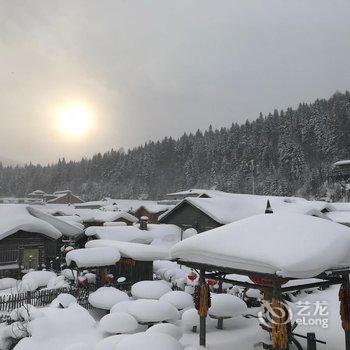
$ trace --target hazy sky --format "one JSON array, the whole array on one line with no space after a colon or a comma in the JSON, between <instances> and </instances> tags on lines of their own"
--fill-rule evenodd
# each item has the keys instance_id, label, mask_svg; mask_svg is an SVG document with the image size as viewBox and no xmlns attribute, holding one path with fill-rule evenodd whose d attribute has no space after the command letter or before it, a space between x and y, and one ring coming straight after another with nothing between
<instances>
[{"instance_id":1,"label":"hazy sky","mask_svg":"<svg viewBox=\"0 0 350 350\"><path fill-rule=\"evenodd\" d=\"M216 126L228 126L234 121L239 122L257 117L259 112L267 113L276 108L295 106L301 101L309 102L319 97L328 97L337 90L343 91L350 88L350 0L100 0L96 1L84 0L55 1L47 0L0 0L0 156L22 161L53 162L59 157L74 159L112 148L130 147L169 135L176 137L187 131L207 128L209 124ZM57 110L68 104L87 106L93 115L94 125L88 135L76 139L63 135L57 127Z\"/></svg>"}]
</instances>

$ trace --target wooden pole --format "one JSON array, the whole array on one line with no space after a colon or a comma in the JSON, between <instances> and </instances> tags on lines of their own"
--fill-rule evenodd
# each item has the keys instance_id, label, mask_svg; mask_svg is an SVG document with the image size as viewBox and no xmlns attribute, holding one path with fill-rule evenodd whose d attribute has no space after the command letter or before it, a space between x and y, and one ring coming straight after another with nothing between
<instances>
[{"instance_id":1,"label":"wooden pole","mask_svg":"<svg viewBox=\"0 0 350 350\"><path fill-rule=\"evenodd\" d=\"M348 330L344 330L345 334L345 350L350 350L350 332ZM349 275L347 274L345 275L343 275L344 283L344 287L347 291L350 290L350 282Z\"/></svg>"},{"instance_id":2,"label":"wooden pole","mask_svg":"<svg viewBox=\"0 0 350 350\"><path fill-rule=\"evenodd\" d=\"M317 350L316 341L315 333L307 333L307 350Z\"/></svg>"},{"instance_id":3,"label":"wooden pole","mask_svg":"<svg viewBox=\"0 0 350 350\"><path fill-rule=\"evenodd\" d=\"M204 316L200 316L200 325L199 344L201 346L206 346L206 317ZM200 271L199 282L199 286L202 286L205 282L205 270L201 269ZM346 350L348 350L347 348Z\"/></svg>"}]
</instances>

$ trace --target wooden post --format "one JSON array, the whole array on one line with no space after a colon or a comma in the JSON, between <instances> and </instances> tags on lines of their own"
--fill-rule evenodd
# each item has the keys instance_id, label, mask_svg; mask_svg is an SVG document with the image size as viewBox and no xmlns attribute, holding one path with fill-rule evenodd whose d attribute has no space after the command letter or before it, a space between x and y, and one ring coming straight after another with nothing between
<instances>
[{"instance_id":1,"label":"wooden post","mask_svg":"<svg viewBox=\"0 0 350 350\"><path fill-rule=\"evenodd\" d=\"M316 344L316 340L315 333L307 333L307 350L317 350Z\"/></svg>"},{"instance_id":2,"label":"wooden post","mask_svg":"<svg viewBox=\"0 0 350 350\"><path fill-rule=\"evenodd\" d=\"M283 302L282 298L281 281L279 278L276 278L273 283L273 293L272 291L273 297L273 302L278 301L279 301ZM287 343L287 347L282 347L278 346L273 347L273 350L286 350L288 349L288 345ZM272 332L272 336L273 344L275 340L274 338L276 335L280 336L281 334L275 334L273 330ZM277 328L276 332L283 332L283 330L279 328ZM277 325L272 325L273 327Z\"/></svg>"},{"instance_id":3,"label":"wooden post","mask_svg":"<svg viewBox=\"0 0 350 350\"><path fill-rule=\"evenodd\" d=\"M344 331L345 333L345 350L350 350L350 331L345 329ZM349 275L347 275L349 274L343 275L343 277L344 282L343 286L347 292L348 291L350 290L350 284ZM347 302L350 303L350 301Z\"/></svg>"},{"instance_id":4,"label":"wooden post","mask_svg":"<svg viewBox=\"0 0 350 350\"><path fill-rule=\"evenodd\" d=\"M200 327L199 342L200 346L206 346L206 317L204 316L200 316ZM205 270L201 269L200 272L199 281L199 285L202 286L205 282ZM347 348L346 350L348 350Z\"/></svg>"}]
</instances>

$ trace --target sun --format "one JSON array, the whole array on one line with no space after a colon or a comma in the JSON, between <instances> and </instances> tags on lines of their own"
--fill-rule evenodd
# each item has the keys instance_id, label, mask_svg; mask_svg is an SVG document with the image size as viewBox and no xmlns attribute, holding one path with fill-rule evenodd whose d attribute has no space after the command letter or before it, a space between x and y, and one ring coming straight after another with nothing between
<instances>
[{"instance_id":1,"label":"sun","mask_svg":"<svg viewBox=\"0 0 350 350\"><path fill-rule=\"evenodd\" d=\"M67 136L76 137L85 135L90 129L92 125L92 116L89 110L84 106L77 105L75 106L71 106L67 107L60 112L58 121L59 123L59 128L62 133Z\"/></svg>"}]
</instances>

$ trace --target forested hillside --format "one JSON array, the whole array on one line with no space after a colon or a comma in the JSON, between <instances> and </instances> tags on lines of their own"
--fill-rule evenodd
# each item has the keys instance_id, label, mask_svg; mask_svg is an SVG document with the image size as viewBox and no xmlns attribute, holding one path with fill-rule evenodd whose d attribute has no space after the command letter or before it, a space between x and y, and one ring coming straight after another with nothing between
<instances>
[{"instance_id":1,"label":"forested hillside","mask_svg":"<svg viewBox=\"0 0 350 350\"><path fill-rule=\"evenodd\" d=\"M21 196L35 189L40 189L51 192L57 189L70 189L88 199L95 199L107 196L122 198L161 198L168 192L194 187L201 188L214 188L226 191L248 193L252 192L252 160L254 164L256 194L299 195L307 197L317 197L324 196L326 191L325 183L332 163L337 160L350 157L350 92L334 94L329 100L318 100L311 104L300 104L296 111L290 108L285 111L276 111L266 116L260 115L257 120L240 125L233 123L231 127L214 130L210 127L204 132L198 131L194 134L185 134L178 140L166 137L160 142L151 142L126 152L112 150L104 154L98 154L89 159L83 159L79 162L67 162L63 159L51 166L0 167L0 194Z\"/></svg>"}]
</instances>

